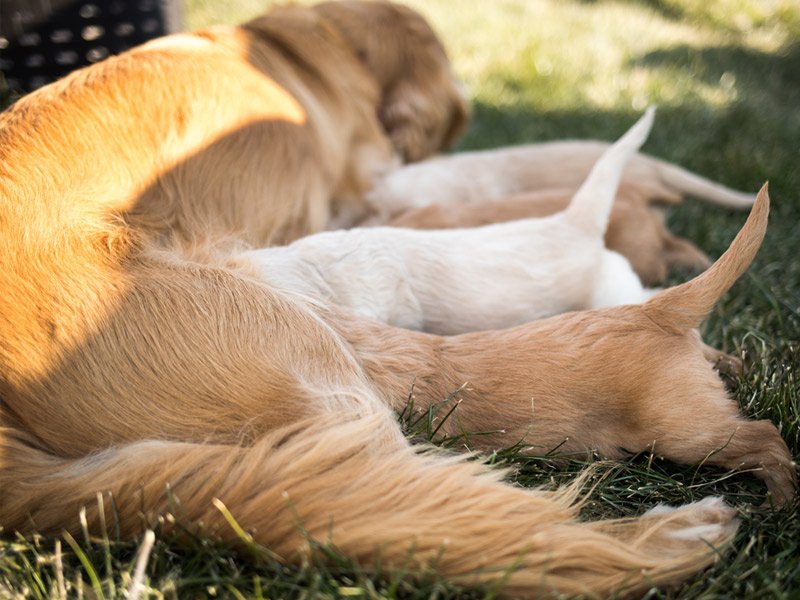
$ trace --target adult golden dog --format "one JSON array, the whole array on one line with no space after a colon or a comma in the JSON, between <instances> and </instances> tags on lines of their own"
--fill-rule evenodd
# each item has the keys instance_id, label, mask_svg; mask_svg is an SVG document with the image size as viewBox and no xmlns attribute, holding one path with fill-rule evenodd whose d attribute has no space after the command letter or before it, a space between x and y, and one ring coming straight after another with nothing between
<instances>
[{"instance_id":1,"label":"adult golden dog","mask_svg":"<svg viewBox=\"0 0 800 600\"><path fill-rule=\"evenodd\" d=\"M763 468L774 496L791 495L791 476L774 426L741 420L699 350L689 328L749 262L765 229L768 202L764 193L749 223L713 276L659 295L646 305L574 314L514 329L445 338L362 320L224 266L232 248L289 240L360 211L359 199L372 176L392 162L391 140L406 158L423 156L455 136L465 115L441 47L417 14L388 4L348 4L282 8L243 26L165 38L70 76L19 101L0 117L0 522L6 532L77 530L82 505L91 531L114 519L124 537L179 503L181 517L228 540L238 539L212 500L223 502L244 528L288 562L309 551L307 536L330 541L356 561L387 566L435 563L442 574L463 581L488 581L517 564L505 586L511 594L634 592L679 581L714 560L709 545L725 543L735 528L732 511L716 498L675 509L660 508L634 520L583 523L575 520L574 492L532 492L506 485L479 465L411 449L391 412L402 408L414 381L418 405L440 401L467 380L460 416L468 431L507 428L508 434L485 437L484 448L525 438L553 447L569 435L569 449L637 450L653 444L674 459ZM406 71L383 62L380 43L403 54L415 68ZM603 438L595 438L601 422L585 400L602 389ZM627 352L619 370L606 346L585 341L593 335ZM604 377L590 384L567 375L580 365ZM691 315L670 311L670 302L689 305ZM643 355L648 361L633 374L627 367ZM707 424L713 431L680 428L687 423ZM655 402L661 389L673 390L668 402ZM113 495L113 503L97 504L97 493ZM684 413L672 408L687 390ZM626 331L630 341L620 345L613 335ZM671 347L668 363L654 349ZM654 413L666 417L650 430Z\"/></svg>"}]
</instances>

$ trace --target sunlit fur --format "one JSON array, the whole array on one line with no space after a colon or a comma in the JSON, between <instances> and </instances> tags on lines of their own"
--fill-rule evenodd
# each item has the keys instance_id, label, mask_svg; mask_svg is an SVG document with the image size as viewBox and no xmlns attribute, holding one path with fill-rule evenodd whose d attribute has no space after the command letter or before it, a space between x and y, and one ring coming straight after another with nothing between
<instances>
[{"instance_id":1,"label":"sunlit fur","mask_svg":"<svg viewBox=\"0 0 800 600\"><path fill-rule=\"evenodd\" d=\"M284 8L241 29L219 29L142 48L90 68L20 100L0 117L0 523L7 534L78 532L81 505L90 531L99 533L102 521L95 495L107 493L104 518L128 538L170 509L180 521L229 541L238 537L212 501L217 497L244 528L288 562L309 552L308 537L330 542L362 565L409 568L434 561L441 574L463 582L494 580L516 565L504 584L508 594L536 596L552 590L603 596L621 589L634 595L655 585L676 584L711 562L736 528L731 509L713 499L628 520L586 522L576 519L575 488L556 493L519 489L479 464L410 448L395 419L414 383L418 406L439 401L468 380L459 414L466 431L506 430L475 444L484 450L523 439L550 447L569 437L568 449L651 448L678 461L765 467L774 478L773 495L791 494L786 450L772 424L742 420L686 332L722 292L717 280L732 281L750 260L766 223L766 194L734 253L712 267L713 275L661 293L646 305L576 313L508 330L444 337L392 328L280 290L225 265L236 245L289 239L319 227L390 153L373 113L380 91L337 34L310 8Z\"/></svg>"},{"instance_id":2,"label":"sunlit fur","mask_svg":"<svg viewBox=\"0 0 800 600\"><path fill-rule=\"evenodd\" d=\"M464 130L470 115L469 105L464 100L460 89L452 84L453 76L444 48L423 18L408 7L384 3L369 3L346 0L341 2L329 2L317 5L316 10L330 20L343 33L380 85L382 102L378 108L379 119L388 132L394 146L406 162L420 160L451 144Z\"/></svg>"}]
</instances>

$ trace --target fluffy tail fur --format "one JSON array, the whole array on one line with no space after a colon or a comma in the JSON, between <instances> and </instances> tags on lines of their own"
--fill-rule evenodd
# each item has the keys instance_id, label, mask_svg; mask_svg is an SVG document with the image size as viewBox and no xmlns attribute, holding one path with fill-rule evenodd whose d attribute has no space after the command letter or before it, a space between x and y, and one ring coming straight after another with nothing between
<instances>
[{"instance_id":1,"label":"fluffy tail fur","mask_svg":"<svg viewBox=\"0 0 800 600\"><path fill-rule=\"evenodd\" d=\"M687 283L667 289L657 294L643 306L650 316L660 323L664 321L676 325L673 316L677 313L683 317L680 323L681 327L692 328L697 327L710 312L715 304L749 266L758 251L766 231L769 209L768 187L766 183L760 190L746 223L737 235L726 252L707 270ZM672 315L665 319L657 315Z\"/></svg>"},{"instance_id":2,"label":"fluffy tail fur","mask_svg":"<svg viewBox=\"0 0 800 600\"><path fill-rule=\"evenodd\" d=\"M646 140L653 123L655 108L651 106L640 119L618 140L607 149L597 161L584 182L575 194L565 212L572 221L583 225L600 235L605 233L609 217L623 171L630 160Z\"/></svg>"},{"instance_id":3,"label":"fluffy tail fur","mask_svg":"<svg viewBox=\"0 0 800 600\"><path fill-rule=\"evenodd\" d=\"M3 527L24 532L78 530L78 510L85 505L89 531L101 533L102 522L118 524L123 536L135 535L165 512L171 512L182 526L230 541L241 540L223 514L220 502L255 542L265 544L283 560L291 562L310 552L308 537L333 544L347 556L370 568L379 562L385 568L435 567L439 573L462 583L492 582L510 573L504 588L507 594L547 595L551 592L606 596L617 593L641 593L653 586L674 584L714 561L716 554L710 545L726 543L737 529L731 510L714 498L676 509L661 508L634 519L580 523L576 518L578 485L556 492L523 490L498 481L502 473L459 458L414 450L403 438L391 411L362 397L358 412L331 414L301 421L266 435L251 445L198 444L166 441L146 441L113 448L80 458L57 457L39 449L16 428L0 428L0 504ZM108 498L100 507L97 494L112 494L115 513Z\"/></svg>"}]
</instances>

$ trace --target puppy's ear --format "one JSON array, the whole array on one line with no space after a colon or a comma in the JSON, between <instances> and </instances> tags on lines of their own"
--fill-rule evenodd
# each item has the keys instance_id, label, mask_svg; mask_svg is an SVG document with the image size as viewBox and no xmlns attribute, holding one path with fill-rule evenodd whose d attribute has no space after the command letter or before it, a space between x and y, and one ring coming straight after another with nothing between
<instances>
[{"instance_id":1,"label":"puppy's ear","mask_svg":"<svg viewBox=\"0 0 800 600\"><path fill-rule=\"evenodd\" d=\"M395 149L405 162L412 162L420 160L448 147L461 135L469 121L471 111L468 103L454 87L450 90L442 89L448 87L433 76L429 82L422 81L420 76L397 81L384 95L379 113L380 120Z\"/></svg>"},{"instance_id":2,"label":"puppy's ear","mask_svg":"<svg viewBox=\"0 0 800 600\"><path fill-rule=\"evenodd\" d=\"M354 53L378 83L381 93L378 116L397 153L407 161L419 160L437 152L451 144L463 131L470 115L469 107L454 76L444 48L434 32L422 16L406 6L384 2L362 2L352 0L318 4L313 8L342 33Z\"/></svg>"}]
</instances>

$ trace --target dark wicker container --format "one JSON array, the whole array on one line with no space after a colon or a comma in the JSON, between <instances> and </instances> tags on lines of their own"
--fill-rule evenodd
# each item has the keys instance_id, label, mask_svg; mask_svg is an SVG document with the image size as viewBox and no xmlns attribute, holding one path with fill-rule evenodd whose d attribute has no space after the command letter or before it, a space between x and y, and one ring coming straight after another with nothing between
<instances>
[{"instance_id":1,"label":"dark wicker container","mask_svg":"<svg viewBox=\"0 0 800 600\"><path fill-rule=\"evenodd\" d=\"M96 62L112 54L116 54L155 37L181 30L181 6L177 0L0 0L0 67L11 96L18 96L60 78L76 68Z\"/></svg>"}]
</instances>

